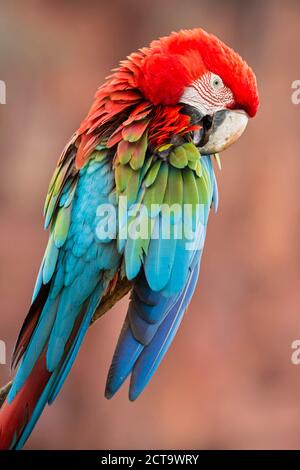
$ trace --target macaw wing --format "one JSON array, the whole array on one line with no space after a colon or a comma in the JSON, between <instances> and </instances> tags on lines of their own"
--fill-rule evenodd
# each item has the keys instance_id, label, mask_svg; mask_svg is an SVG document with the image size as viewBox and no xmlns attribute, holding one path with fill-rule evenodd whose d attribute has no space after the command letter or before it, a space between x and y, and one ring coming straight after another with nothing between
<instances>
[{"instance_id":1,"label":"macaw wing","mask_svg":"<svg viewBox=\"0 0 300 470\"><path fill-rule=\"evenodd\" d=\"M192 296L196 284L205 237L209 211L213 200L217 203L217 187L210 156L200 157L198 150L190 141L175 147L169 146L167 158L162 159L154 155L149 158L137 169L132 168L130 162L122 163L117 160L116 174L119 196L126 196L129 215L127 223L127 239L124 235L119 241L119 249L124 252L124 267L127 278L135 280L127 316L116 349L108 376L106 395L110 399L131 373L130 399L134 400L142 391L154 373L172 341L182 318L184 312ZM120 232L124 228L126 211L119 198ZM140 236L135 236L138 227Z\"/></svg>"},{"instance_id":2,"label":"macaw wing","mask_svg":"<svg viewBox=\"0 0 300 470\"><path fill-rule=\"evenodd\" d=\"M118 252L115 240L102 240L97 237L97 226L102 220L97 214L98 206L112 200L115 186L112 164L112 157L109 150L95 150L89 160L79 172L66 170L64 178L59 171L50 186L51 196L46 209L46 213L51 209L49 241L39 274L32 305L18 340L14 355L14 362L18 367L7 401L1 411L3 422L12 429L16 437L15 442L9 442L9 446L18 448L22 447L46 403L51 403L59 391L72 365L97 305L106 291L119 268L121 256ZM4 439L10 440L9 432ZM56 198L55 204L51 201Z\"/></svg>"}]
</instances>

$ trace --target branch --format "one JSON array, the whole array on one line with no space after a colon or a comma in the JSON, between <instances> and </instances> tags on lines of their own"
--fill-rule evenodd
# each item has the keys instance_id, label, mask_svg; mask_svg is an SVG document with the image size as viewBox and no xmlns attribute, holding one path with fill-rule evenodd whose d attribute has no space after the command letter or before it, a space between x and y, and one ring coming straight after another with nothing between
<instances>
[{"instance_id":1,"label":"branch","mask_svg":"<svg viewBox=\"0 0 300 470\"><path fill-rule=\"evenodd\" d=\"M123 297L129 292L131 288L131 284L128 280L124 278L118 282L113 292L103 297L103 298L99 306L95 312L92 319L91 324L93 324L109 310ZM10 382L0 389L0 408L5 400L8 394L12 384L12 382Z\"/></svg>"}]
</instances>

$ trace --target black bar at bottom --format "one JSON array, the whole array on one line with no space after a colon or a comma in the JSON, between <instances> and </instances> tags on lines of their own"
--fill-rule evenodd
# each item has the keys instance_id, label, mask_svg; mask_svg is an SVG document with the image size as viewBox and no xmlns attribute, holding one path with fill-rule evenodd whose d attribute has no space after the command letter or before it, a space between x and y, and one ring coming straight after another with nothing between
<instances>
[{"instance_id":1,"label":"black bar at bottom","mask_svg":"<svg viewBox=\"0 0 300 470\"><path fill-rule=\"evenodd\" d=\"M251 464L257 463L261 464L273 462L286 464L290 460L298 462L300 456L297 451L235 451L231 450L225 451L215 451L211 450L207 451L185 450L114 450L110 451L106 450L80 451L49 451L8 451L0 452L0 469L5 463L28 464L40 463L47 466L52 464L82 466L94 466L103 468L113 465L120 465L126 468L136 468L142 465L176 465L180 466L184 465L197 466L203 464L218 464L221 466L226 463L230 463L234 466L244 463Z\"/></svg>"}]
</instances>

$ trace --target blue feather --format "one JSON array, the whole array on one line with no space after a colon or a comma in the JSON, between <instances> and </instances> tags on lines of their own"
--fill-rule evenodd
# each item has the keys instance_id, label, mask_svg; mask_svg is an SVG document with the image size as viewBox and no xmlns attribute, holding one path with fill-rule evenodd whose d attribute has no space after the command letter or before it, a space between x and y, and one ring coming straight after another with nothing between
<instances>
[{"instance_id":1,"label":"blue feather","mask_svg":"<svg viewBox=\"0 0 300 470\"><path fill-rule=\"evenodd\" d=\"M59 249L55 246L54 239L53 235L50 235L48 245L46 250L45 257L43 265L43 283L46 284L50 281L53 275L56 265L59 253Z\"/></svg>"},{"instance_id":2,"label":"blue feather","mask_svg":"<svg viewBox=\"0 0 300 470\"><path fill-rule=\"evenodd\" d=\"M60 299L52 300L48 298L43 310L34 334L29 344L18 369L8 396L8 402L11 403L14 398L26 381L40 355L49 337L55 319L58 301Z\"/></svg>"},{"instance_id":3,"label":"blue feather","mask_svg":"<svg viewBox=\"0 0 300 470\"><path fill-rule=\"evenodd\" d=\"M116 348L110 369L108 375L105 393L106 398L110 399L118 390L131 372L132 368L143 349L143 345L135 339L131 331L128 320L125 320Z\"/></svg>"},{"instance_id":4,"label":"blue feather","mask_svg":"<svg viewBox=\"0 0 300 470\"><path fill-rule=\"evenodd\" d=\"M65 360L64 359L64 364L61 368L53 386L53 388L49 397L48 401L49 405L53 403L66 379L69 372L73 364L86 332L89 326L94 312L97 307L100 299L103 292L103 286L104 285L100 284L90 299L86 314L84 320L81 325L71 348Z\"/></svg>"},{"instance_id":5,"label":"blue feather","mask_svg":"<svg viewBox=\"0 0 300 470\"><path fill-rule=\"evenodd\" d=\"M43 272L44 260L43 260L40 267L37 277L33 293L31 303L33 303L36 299L41 287L43 283Z\"/></svg>"},{"instance_id":6,"label":"blue feather","mask_svg":"<svg viewBox=\"0 0 300 470\"><path fill-rule=\"evenodd\" d=\"M135 400L144 389L159 365L170 345L174 337L179 326L186 308L193 294L198 277L199 269L199 262L190 274L187 284L176 303L172 307L165 319L159 327L157 332L150 344L144 348L139 358L133 368L131 379L129 395L130 400Z\"/></svg>"},{"instance_id":7,"label":"blue feather","mask_svg":"<svg viewBox=\"0 0 300 470\"><path fill-rule=\"evenodd\" d=\"M164 218L162 214L156 217L154 232L157 233L157 238L152 238L149 245L149 248L145 262L144 267L147 280L152 290L159 291L165 287L169 280L174 263L177 241L175 236L176 228L172 225L169 227L170 231L167 238L165 233L163 233L166 226Z\"/></svg>"}]
</instances>

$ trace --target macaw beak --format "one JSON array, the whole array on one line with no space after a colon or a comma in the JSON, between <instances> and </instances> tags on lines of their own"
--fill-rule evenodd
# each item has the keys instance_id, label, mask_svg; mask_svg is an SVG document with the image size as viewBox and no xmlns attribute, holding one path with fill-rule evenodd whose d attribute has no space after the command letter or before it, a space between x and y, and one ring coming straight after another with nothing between
<instances>
[{"instance_id":1,"label":"macaw beak","mask_svg":"<svg viewBox=\"0 0 300 470\"><path fill-rule=\"evenodd\" d=\"M201 154L209 155L221 152L237 141L244 131L247 125L249 117L245 111L241 110L231 110L225 109L216 112L213 116L205 116L203 119L203 129L201 129L201 138L197 145Z\"/></svg>"}]
</instances>

